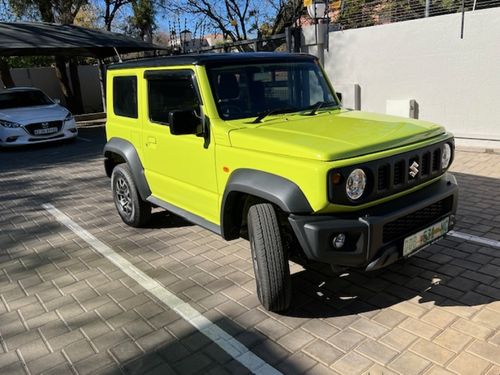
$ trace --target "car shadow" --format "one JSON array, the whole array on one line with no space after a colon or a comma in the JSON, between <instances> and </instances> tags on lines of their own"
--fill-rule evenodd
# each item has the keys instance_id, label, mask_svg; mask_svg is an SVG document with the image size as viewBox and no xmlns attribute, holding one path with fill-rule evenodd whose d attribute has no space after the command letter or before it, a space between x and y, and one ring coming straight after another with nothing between
<instances>
[{"instance_id":1,"label":"car shadow","mask_svg":"<svg viewBox=\"0 0 500 375\"><path fill-rule=\"evenodd\" d=\"M143 227L146 229L159 229L178 228L194 226L194 224L188 221L181 217L167 211L159 209L157 212L153 212L150 221Z\"/></svg>"},{"instance_id":2,"label":"car shadow","mask_svg":"<svg viewBox=\"0 0 500 375\"><path fill-rule=\"evenodd\" d=\"M500 290L488 285L497 279L498 275L494 275L496 269L500 270L500 267L488 269L482 267L482 263L476 263L466 259L476 253L475 259L500 261L500 255L496 249L478 246L449 237L404 261L400 261L384 269L370 272L351 270L338 274L329 271L327 266L304 270L292 274L293 299L292 308L280 315L304 318L329 318L364 314L368 316L375 315L379 310L409 302L423 312L433 306L450 307L466 307L482 305L500 300Z\"/></svg>"}]
</instances>

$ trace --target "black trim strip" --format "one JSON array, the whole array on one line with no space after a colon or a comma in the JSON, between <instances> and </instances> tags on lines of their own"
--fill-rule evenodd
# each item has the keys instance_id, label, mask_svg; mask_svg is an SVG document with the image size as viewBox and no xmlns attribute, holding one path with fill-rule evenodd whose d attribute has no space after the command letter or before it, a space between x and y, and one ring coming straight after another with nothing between
<instances>
[{"instance_id":1,"label":"black trim strip","mask_svg":"<svg viewBox=\"0 0 500 375\"><path fill-rule=\"evenodd\" d=\"M162 200L151 195L147 199L147 201L155 205L165 209L183 218L192 223L200 226L211 231L216 234L221 235L221 231L220 226L209 221L201 217L169 203Z\"/></svg>"}]
</instances>

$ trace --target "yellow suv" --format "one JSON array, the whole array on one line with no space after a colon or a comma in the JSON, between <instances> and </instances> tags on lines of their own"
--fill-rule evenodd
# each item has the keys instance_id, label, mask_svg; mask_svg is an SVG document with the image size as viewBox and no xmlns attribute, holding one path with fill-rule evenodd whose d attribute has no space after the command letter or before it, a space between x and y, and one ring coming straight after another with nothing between
<instances>
[{"instance_id":1,"label":"yellow suv","mask_svg":"<svg viewBox=\"0 0 500 375\"><path fill-rule=\"evenodd\" d=\"M123 222L136 227L145 225L150 217L152 207L161 207L230 240L242 237L250 239L258 296L265 309L281 312L290 306L291 282L288 259L305 264L319 262L338 267L352 267L373 270L414 254L429 244L443 237L454 224L458 191L455 178L446 172L453 160L454 140L441 126L422 121L343 109L337 96L315 57L302 54L257 53L209 54L153 58L110 65L107 75L107 142L104 152L106 173L110 177L115 205Z\"/></svg>"}]
</instances>

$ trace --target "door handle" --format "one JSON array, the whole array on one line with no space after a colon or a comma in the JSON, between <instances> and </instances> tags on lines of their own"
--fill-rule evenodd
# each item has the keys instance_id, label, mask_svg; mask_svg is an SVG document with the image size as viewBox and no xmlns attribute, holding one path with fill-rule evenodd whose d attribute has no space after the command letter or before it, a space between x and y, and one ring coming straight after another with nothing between
<instances>
[{"instance_id":1,"label":"door handle","mask_svg":"<svg viewBox=\"0 0 500 375\"><path fill-rule=\"evenodd\" d=\"M157 142L155 137L148 137L147 140L146 144L148 145L151 144L156 144Z\"/></svg>"}]
</instances>

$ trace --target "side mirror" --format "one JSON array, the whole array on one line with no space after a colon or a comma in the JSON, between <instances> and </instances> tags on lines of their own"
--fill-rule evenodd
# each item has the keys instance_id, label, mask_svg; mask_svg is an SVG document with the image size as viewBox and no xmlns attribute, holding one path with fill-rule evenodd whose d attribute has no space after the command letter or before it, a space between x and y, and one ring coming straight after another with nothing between
<instances>
[{"instance_id":1,"label":"side mirror","mask_svg":"<svg viewBox=\"0 0 500 375\"><path fill-rule=\"evenodd\" d=\"M179 135L194 134L198 135L203 133L203 124L202 120L198 117L194 110L191 109L187 110L178 110L169 112L168 119L171 135Z\"/></svg>"},{"instance_id":2,"label":"side mirror","mask_svg":"<svg viewBox=\"0 0 500 375\"><path fill-rule=\"evenodd\" d=\"M60 104L61 102L61 100L57 98L54 98L53 101L55 104Z\"/></svg>"}]
</instances>

